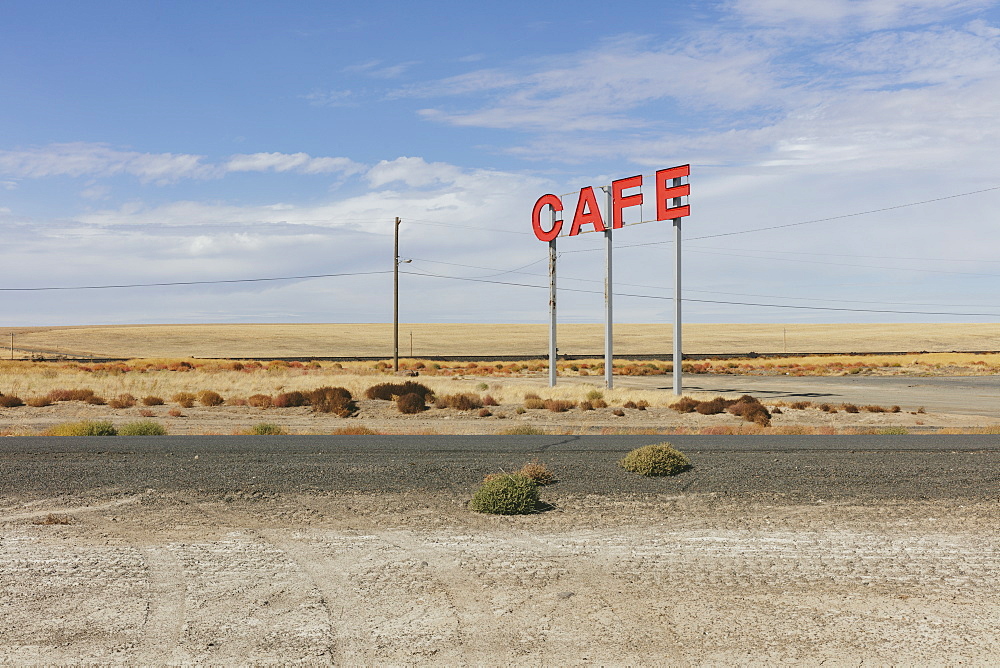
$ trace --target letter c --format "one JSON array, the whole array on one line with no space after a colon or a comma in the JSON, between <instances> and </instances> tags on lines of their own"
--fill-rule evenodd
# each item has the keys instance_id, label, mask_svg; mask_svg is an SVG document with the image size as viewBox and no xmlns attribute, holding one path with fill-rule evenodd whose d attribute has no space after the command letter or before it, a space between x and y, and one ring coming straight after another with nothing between
<instances>
[{"instance_id":1,"label":"letter c","mask_svg":"<svg viewBox=\"0 0 1000 668\"><path fill-rule=\"evenodd\" d=\"M561 231L563 223L561 219L555 220L551 230L543 230L540 218L542 210L546 205L550 207L554 213L563 211L563 205L560 199L556 195L550 194L546 194L539 198L535 203L532 214L532 225L535 236L540 240L548 242L556 238Z\"/></svg>"}]
</instances>

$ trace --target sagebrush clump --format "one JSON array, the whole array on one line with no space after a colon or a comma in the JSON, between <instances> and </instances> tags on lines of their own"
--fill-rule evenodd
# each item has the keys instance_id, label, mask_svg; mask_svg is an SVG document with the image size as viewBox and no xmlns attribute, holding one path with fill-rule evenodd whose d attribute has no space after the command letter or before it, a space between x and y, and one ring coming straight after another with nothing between
<instances>
[{"instance_id":1,"label":"sagebrush clump","mask_svg":"<svg viewBox=\"0 0 1000 668\"><path fill-rule=\"evenodd\" d=\"M48 435L55 436L116 436L118 432L110 421L79 421L81 422L67 423L56 425L48 430Z\"/></svg>"},{"instance_id":2,"label":"sagebrush clump","mask_svg":"<svg viewBox=\"0 0 1000 668\"><path fill-rule=\"evenodd\" d=\"M210 407L219 406L224 403L224 399L219 393L209 390L204 390L198 393L198 401L204 406Z\"/></svg>"},{"instance_id":3,"label":"sagebrush clump","mask_svg":"<svg viewBox=\"0 0 1000 668\"><path fill-rule=\"evenodd\" d=\"M533 459L531 462L527 463L520 469L519 473L531 479L536 485L541 486L549 485L556 481L555 474L543 463Z\"/></svg>"},{"instance_id":4,"label":"sagebrush clump","mask_svg":"<svg viewBox=\"0 0 1000 668\"><path fill-rule=\"evenodd\" d=\"M536 512L539 500L537 484L528 477L520 473L493 475L483 482L480 487L474 494L470 504L472 510L482 513L506 515L527 514Z\"/></svg>"},{"instance_id":5,"label":"sagebrush clump","mask_svg":"<svg viewBox=\"0 0 1000 668\"><path fill-rule=\"evenodd\" d=\"M423 396L416 393L402 394L396 398L396 406L400 413L405 414L417 414L426 410L427 407Z\"/></svg>"},{"instance_id":6,"label":"sagebrush clump","mask_svg":"<svg viewBox=\"0 0 1000 668\"><path fill-rule=\"evenodd\" d=\"M691 468L691 463L687 456L674 448L670 443L664 443L649 445L630 451L618 464L628 471L647 476L666 476L675 475Z\"/></svg>"},{"instance_id":7,"label":"sagebrush clump","mask_svg":"<svg viewBox=\"0 0 1000 668\"><path fill-rule=\"evenodd\" d=\"M425 402L433 398L434 392L423 384L411 381L407 381L403 383L382 383L369 387L365 392L365 397L369 399L378 399L387 401L391 401L401 396L409 394L417 394L421 396Z\"/></svg>"},{"instance_id":8,"label":"sagebrush clump","mask_svg":"<svg viewBox=\"0 0 1000 668\"><path fill-rule=\"evenodd\" d=\"M167 434L167 429L155 421L149 420L142 420L127 423L118 428L118 435L123 436L158 436Z\"/></svg>"},{"instance_id":9,"label":"sagebrush clump","mask_svg":"<svg viewBox=\"0 0 1000 668\"><path fill-rule=\"evenodd\" d=\"M254 425L247 431L247 435L286 435L287 433L283 428L276 424L270 423L259 423Z\"/></svg>"},{"instance_id":10,"label":"sagebrush clump","mask_svg":"<svg viewBox=\"0 0 1000 668\"><path fill-rule=\"evenodd\" d=\"M332 413L340 417L346 418L354 415L359 411L350 391L342 387L326 387L316 388L308 394L309 402L315 412Z\"/></svg>"}]
</instances>

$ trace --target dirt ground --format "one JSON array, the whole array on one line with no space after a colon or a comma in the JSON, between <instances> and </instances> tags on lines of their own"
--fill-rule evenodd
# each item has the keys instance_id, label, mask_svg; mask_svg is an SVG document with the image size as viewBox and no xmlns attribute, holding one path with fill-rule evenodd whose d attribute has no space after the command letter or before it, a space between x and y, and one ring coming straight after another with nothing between
<instances>
[{"instance_id":1,"label":"dirt ground","mask_svg":"<svg viewBox=\"0 0 1000 668\"><path fill-rule=\"evenodd\" d=\"M227 495L223 498L149 492L135 496L66 498L20 502L8 498L0 512L0 665L776 665L995 665L1000 650L1000 538L995 530L1000 514L996 503L938 502L785 505L765 500L728 500L706 496L626 498L548 494L556 509L537 515L513 518L477 515L449 494L413 492L395 495Z\"/></svg>"}]
</instances>

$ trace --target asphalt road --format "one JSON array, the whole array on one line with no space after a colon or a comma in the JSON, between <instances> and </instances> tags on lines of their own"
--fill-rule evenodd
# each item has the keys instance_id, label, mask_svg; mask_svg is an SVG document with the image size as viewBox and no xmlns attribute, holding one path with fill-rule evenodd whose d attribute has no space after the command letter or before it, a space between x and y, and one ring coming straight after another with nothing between
<instances>
[{"instance_id":1,"label":"asphalt road","mask_svg":"<svg viewBox=\"0 0 1000 668\"><path fill-rule=\"evenodd\" d=\"M750 394L762 400L809 400L815 403L853 403L859 405L873 404L886 406L899 405L904 410L915 410L920 407L932 412L990 416L1000 420L1000 376L932 377L890 376L845 376L819 377L702 375L686 374L683 378L683 391L725 394ZM673 387L670 375L643 377L615 377L616 387L630 387L669 390Z\"/></svg>"},{"instance_id":2,"label":"asphalt road","mask_svg":"<svg viewBox=\"0 0 1000 668\"><path fill-rule=\"evenodd\" d=\"M552 493L615 495L640 495L694 493L730 497L755 497L799 501L843 499L874 500L960 499L987 501L1000 499L1000 437L963 435L927 436L671 436L668 440L691 457L694 469L672 478L646 478L625 472L615 464L627 450L664 439L656 436L313 436L250 437L212 436L114 437L21 437L0 439L0 498L31 499L80 494L136 494L149 489L223 495L237 491L244 494L407 492L417 490L470 494L485 474L501 470L512 471L536 457L548 465L560 478Z\"/></svg>"}]
</instances>

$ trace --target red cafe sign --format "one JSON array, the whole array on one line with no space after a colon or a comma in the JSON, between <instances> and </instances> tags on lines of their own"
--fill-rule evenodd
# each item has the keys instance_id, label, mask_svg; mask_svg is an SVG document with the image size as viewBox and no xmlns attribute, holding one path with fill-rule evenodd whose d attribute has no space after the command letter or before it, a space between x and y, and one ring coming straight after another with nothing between
<instances>
[{"instance_id":1,"label":"red cafe sign","mask_svg":"<svg viewBox=\"0 0 1000 668\"><path fill-rule=\"evenodd\" d=\"M682 165L657 171L654 176L655 188L656 220L677 219L691 215L689 205L671 206L671 201L690 194L690 184L674 185L677 180L690 175L690 165ZM643 176L638 175L611 182L611 229L623 228L623 212L626 208L642 205L643 193L639 192L626 195L624 191L643 186ZM593 187L587 186L580 191L568 236L578 235L584 226L593 225L594 231L604 232L607 224L602 216ZM547 194L537 199L532 212L532 226L537 239L550 242L562 233L563 219L556 219L549 230L543 229L541 214L546 205L558 213L564 210L562 201L557 195Z\"/></svg>"}]
</instances>

